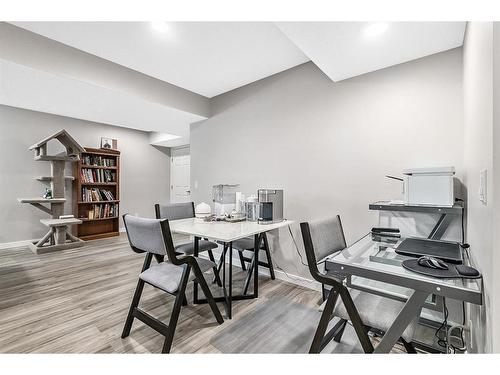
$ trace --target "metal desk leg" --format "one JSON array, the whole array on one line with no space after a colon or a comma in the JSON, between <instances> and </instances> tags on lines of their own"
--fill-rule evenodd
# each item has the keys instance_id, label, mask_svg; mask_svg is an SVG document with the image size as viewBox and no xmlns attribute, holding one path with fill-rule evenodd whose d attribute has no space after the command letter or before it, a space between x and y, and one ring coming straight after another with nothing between
<instances>
[{"instance_id":1,"label":"metal desk leg","mask_svg":"<svg viewBox=\"0 0 500 375\"><path fill-rule=\"evenodd\" d=\"M402 335L404 331L413 320L419 317L425 302L430 293L421 291L415 291L408 300L394 322L389 329L384 335L379 345L375 348L374 353L389 353L398 340Z\"/></svg>"},{"instance_id":2,"label":"metal desk leg","mask_svg":"<svg viewBox=\"0 0 500 375\"><path fill-rule=\"evenodd\" d=\"M232 261L233 251L232 242L230 242L229 245L229 283L228 288L229 286L228 300L227 305L228 303L228 318L232 320Z\"/></svg>"},{"instance_id":3,"label":"metal desk leg","mask_svg":"<svg viewBox=\"0 0 500 375\"><path fill-rule=\"evenodd\" d=\"M262 236L262 234L258 235L254 235L254 258L255 259L254 266L254 292L253 294L254 298L258 298L258 275L259 259L259 255L260 243Z\"/></svg>"},{"instance_id":4,"label":"metal desk leg","mask_svg":"<svg viewBox=\"0 0 500 375\"><path fill-rule=\"evenodd\" d=\"M225 262L226 264L227 243L223 243L222 262L222 270L223 274L222 281L222 285L224 301L224 306L226 311L226 315L229 319L230 317L230 312L228 304L228 299L226 287L226 267Z\"/></svg>"},{"instance_id":5,"label":"metal desk leg","mask_svg":"<svg viewBox=\"0 0 500 375\"><path fill-rule=\"evenodd\" d=\"M196 280L194 280L193 283L193 302L194 304L198 303L198 284ZM198 257L199 249L199 237L195 236L194 241L194 257Z\"/></svg>"}]
</instances>

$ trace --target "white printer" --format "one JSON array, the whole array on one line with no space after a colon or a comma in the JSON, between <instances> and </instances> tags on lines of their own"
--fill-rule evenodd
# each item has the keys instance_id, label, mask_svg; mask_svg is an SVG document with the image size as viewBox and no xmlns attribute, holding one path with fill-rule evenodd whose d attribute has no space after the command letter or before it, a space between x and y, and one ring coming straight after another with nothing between
<instances>
[{"instance_id":1,"label":"white printer","mask_svg":"<svg viewBox=\"0 0 500 375\"><path fill-rule=\"evenodd\" d=\"M450 207L454 205L456 193L456 184L454 180L455 167L437 167L435 168L415 168L403 170L404 192L404 203L408 205L422 205L443 206Z\"/></svg>"}]
</instances>

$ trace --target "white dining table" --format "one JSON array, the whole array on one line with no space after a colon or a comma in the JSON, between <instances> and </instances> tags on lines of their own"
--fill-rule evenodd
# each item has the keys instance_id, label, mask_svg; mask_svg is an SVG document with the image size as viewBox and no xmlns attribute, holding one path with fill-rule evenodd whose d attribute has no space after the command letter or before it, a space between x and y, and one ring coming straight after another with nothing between
<instances>
[{"instance_id":1,"label":"white dining table","mask_svg":"<svg viewBox=\"0 0 500 375\"><path fill-rule=\"evenodd\" d=\"M287 227L294 223L290 219L267 224L250 221L233 222L221 221L205 221L200 218L186 218L188 219L173 220L169 222L171 232L185 235L194 236L195 246L194 256L198 256L198 244L200 239L205 238L222 243L224 248L222 252L222 287L224 295L221 297L215 297L216 302L224 302L226 310L226 315L230 320L232 317L232 301L258 298L258 260L260 245L265 233L277 229ZM237 240L254 235L254 262L255 266L253 269L254 286L252 294L232 295L232 243ZM194 303L207 303L206 299L198 299L198 286L196 282L194 284ZM226 288L226 273L225 269L226 265L226 249L229 253L229 267L228 284Z\"/></svg>"}]
</instances>

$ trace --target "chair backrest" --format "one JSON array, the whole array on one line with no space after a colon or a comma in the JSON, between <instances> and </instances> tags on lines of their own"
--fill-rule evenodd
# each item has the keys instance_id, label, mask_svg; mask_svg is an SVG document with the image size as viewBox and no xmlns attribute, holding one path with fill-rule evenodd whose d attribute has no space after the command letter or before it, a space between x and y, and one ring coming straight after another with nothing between
<instances>
[{"instance_id":1,"label":"chair backrest","mask_svg":"<svg viewBox=\"0 0 500 375\"><path fill-rule=\"evenodd\" d=\"M162 221L166 220L144 218L133 216L129 214L123 215L123 219L130 244L133 250L137 252L146 252L163 256L168 254L167 248L168 244L166 242L164 232L162 228Z\"/></svg>"},{"instance_id":2,"label":"chair backrest","mask_svg":"<svg viewBox=\"0 0 500 375\"><path fill-rule=\"evenodd\" d=\"M346 248L346 243L341 221L340 217L338 214L337 216L325 219L308 222L304 222L300 224L301 228L308 265L313 277L320 273L317 267L317 262L322 260L328 256L333 254Z\"/></svg>"},{"instance_id":3,"label":"chair backrest","mask_svg":"<svg viewBox=\"0 0 500 375\"><path fill-rule=\"evenodd\" d=\"M175 220L195 217L194 202L187 202L185 203L173 203L161 205L159 204L155 204L155 211L157 219L162 219Z\"/></svg>"}]
</instances>

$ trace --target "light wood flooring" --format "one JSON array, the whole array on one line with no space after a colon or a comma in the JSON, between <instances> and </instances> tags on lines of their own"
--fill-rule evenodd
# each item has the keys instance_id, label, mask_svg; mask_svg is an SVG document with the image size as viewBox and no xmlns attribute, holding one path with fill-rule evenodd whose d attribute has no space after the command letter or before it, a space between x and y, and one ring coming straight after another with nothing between
<instances>
[{"instance_id":1,"label":"light wood flooring","mask_svg":"<svg viewBox=\"0 0 500 375\"><path fill-rule=\"evenodd\" d=\"M163 342L162 336L136 319L129 337L121 340L120 335L143 261L143 255L133 253L124 234L119 237L87 242L86 247L41 255L34 254L26 247L0 250L0 353L160 353ZM233 319L217 325L208 305L192 305L192 284L188 285L188 295L189 305L182 309L172 349L172 353L211 353L224 352L224 338L225 332L245 347L243 340L262 340L263 345L271 339L277 327L282 327L284 313L265 323L261 335L249 338L247 334L240 338L230 327L247 319L262 320L257 313L270 301L286 301L294 306L302 306L313 313L309 329L300 339L305 341L299 347L289 347L283 351L304 351L312 339L311 329L316 325L320 315L316 311L321 293L289 283L260 276L259 299L233 302ZM168 322L174 297L146 285L141 302L141 308L163 321ZM240 292L244 273L237 267L235 292ZM345 346L337 350L345 352L360 352L360 347L353 341L353 346ZM212 288L216 294L218 289L213 284ZM218 304L224 316L223 305ZM276 347L276 340L269 351Z\"/></svg>"}]
</instances>

